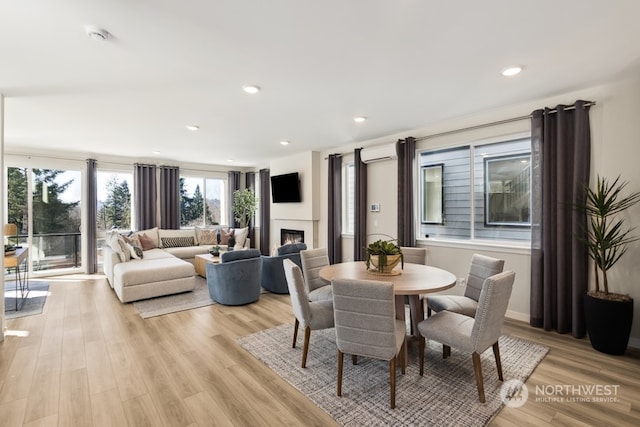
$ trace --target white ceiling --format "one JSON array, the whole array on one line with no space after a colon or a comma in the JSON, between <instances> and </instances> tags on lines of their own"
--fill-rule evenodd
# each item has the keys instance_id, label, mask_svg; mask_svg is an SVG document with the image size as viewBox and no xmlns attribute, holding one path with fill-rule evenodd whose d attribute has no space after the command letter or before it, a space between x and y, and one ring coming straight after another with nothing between
<instances>
[{"instance_id":1,"label":"white ceiling","mask_svg":"<svg viewBox=\"0 0 640 427\"><path fill-rule=\"evenodd\" d=\"M425 126L443 120L576 90L640 70L640 0L548 0L526 1L502 0L324 0L320 1L298 0L0 0L0 92L5 95L5 149L11 153L54 149L100 155L119 154L148 159L156 149L161 160L227 165L228 158L240 166L260 166L275 158L302 151L327 149ZM85 34L87 24L107 29L114 37L105 42L96 42ZM498 71L511 64L524 64L524 72L512 79L503 78ZM258 84L263 90L255 96L242 91L244 84ZM196 133L184 129L187 123L201 126ZM368 116L366 123L354 123L353 116ZM278 143L283 139L292 141L287 148Z\"/></svg>"}]
</instances>

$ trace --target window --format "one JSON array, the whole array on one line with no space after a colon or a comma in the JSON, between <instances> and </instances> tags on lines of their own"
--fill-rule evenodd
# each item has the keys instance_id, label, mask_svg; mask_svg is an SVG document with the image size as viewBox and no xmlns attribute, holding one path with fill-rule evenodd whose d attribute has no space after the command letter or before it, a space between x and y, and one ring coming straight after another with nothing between
<instances>
[{"instance_id":1,"label":"window","mask_svg":"<svg viewBox=\"0 0 640 427\"><path fill-rule=\"evenodd\" d=\"M31 270L52 270L81 267L81 235L80 231L81 217L81 170L37 168L7 167L7 221L16 224L18 230L17 243L29 245L29 261Z\"/></svg>"},{"instance_id":2,"label":"window","mask_svg":"<svg viewBox=\"0 0 640 427\"><path fill-rule=\"evenodd\" d=\"M343 207L342 230L343 234L354 234L355 190L355 166L353 162L343 164L342 181L343 188L342 191L342 203Z\"/></svg>"},{"instance_id":3,"label":"window","mask_svg":"<svg viewBox=\"0 0 640 427\"><path fill-rule=\"evenodd\" d=\"M421 168L422 201L421 218L422 223L429 224L443 224L443 164L423 166Z\"/></svg>"},{"instance_id":4,"label":"window","mask_svg":"<svg viewBox=\"0 0 640 427\"><path fill-rule=\"evenodd\" d=\"M180 201L181 227L188 228L198 226L207 226L227 223L226 180L216 178L180 176Z\"/></svg>"},{"instance_id":5,"label":"window","mask_svg":"<svg viewBox=\"0 0 640 427\"><path fill-rule=\"evenodd\" d=\"M530 210L531 202L530 181L530 138L522 138L487 144L480 144L447 149L421 152L419 157L420 167L420 211L421 215L420 234L425 237L469 240L473 239L488 240L530 241Z\"/></svg>"},{"instance_id":6,"label":"window","mask_svg":"<svg viewBox=\"0 0 640 427\"><path fill-rule=\"evenodd\" d=\"M122 233L126 233L132 229L132 205L133 175L130 171L101 169L97 171L97 203L96 212L97 220L96 241L98 270L103 264L102 250L105 244L106 233L110 230L117 230Z\"/></svg>"}]
</instances>

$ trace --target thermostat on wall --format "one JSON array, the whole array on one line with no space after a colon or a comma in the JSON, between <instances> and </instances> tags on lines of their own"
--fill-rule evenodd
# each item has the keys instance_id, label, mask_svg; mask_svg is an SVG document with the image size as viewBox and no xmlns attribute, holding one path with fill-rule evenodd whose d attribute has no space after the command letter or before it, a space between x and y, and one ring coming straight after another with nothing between
<instances>
[{"instance_id":1,"label":"thermostat on wall","mask_svg":"<svg viewBox=\"0 0 640 427\"><path fill-rule=\"evenodd\" d=\"M372 204L371 203L370 210L372 212L379 212L380 210L380 204L376 203Z\"/></svg>"}]
</instances>

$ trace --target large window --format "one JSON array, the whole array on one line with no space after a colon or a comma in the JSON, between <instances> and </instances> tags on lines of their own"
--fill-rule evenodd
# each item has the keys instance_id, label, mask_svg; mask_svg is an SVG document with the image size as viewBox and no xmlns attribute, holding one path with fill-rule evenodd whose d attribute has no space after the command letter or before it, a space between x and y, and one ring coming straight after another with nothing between
<instances>
[{"instance_id":1,"label":"large window","mask_svg":"<svg viewBox=\"0 0 640 427\"><path fill-rule=\"evenodd\" d=\"M70 268L77 268L81 266L81 234L80 230L81 218L81 172L77 170L13 167L7 167L7 222L17 225L18 234L15 238L18 243L29 247L29 260L32 270L52 270Z\"/></svg>"},{"instance_id":2,"label":"large window","mask_svg":"<svg viewBox=\"0 0 640 427\"><path fill-rule=\"evenodd\" d=\"M343 214L342 223L342 232L345 234L354 234L355 190L355 167L353 162L343 164L342 179L342 183L343 187L342 192L342 203L343 207L342 210Z\"/></svg>"},{"instance_id":3,"label":"large window","mask_svg":"<svg viewBox=\"0 0 640 427\"><path fill-rule=\"evenodd\" d=\"M97 172L97 207L96 240L98 259L97 261L99 270L103 264L102 252L105 242L106 232L110 230L117 230L121 233L126 233L132 229L132 207L133 173L120 170L108 170L104 169Z\"/></svg>"},{"instance_id":4,"label":"large window","mask_svg":"<svg viewBox=\"0 0 640 427\"><path fill-rule=\"evenodd\" d=\"M226 179L217 178L182 176L180 179L180 191L181 227L186 228L197 226L207 226L221 224L228 224L226 189Z\"/></svg>"},{"instance_id":5,"label":"large window","mask_svg":"<svg viewBox=\"0 0 640 427\"><path fill-rule=\"evenodd\" d=\"M427 151L420 153L420 237L472 240L470 239L487 240L530 241L530 208L531 202L530 181L530 138L522 138L495 143L464 146L441 150Z\"/></svg>"}]
</instances>

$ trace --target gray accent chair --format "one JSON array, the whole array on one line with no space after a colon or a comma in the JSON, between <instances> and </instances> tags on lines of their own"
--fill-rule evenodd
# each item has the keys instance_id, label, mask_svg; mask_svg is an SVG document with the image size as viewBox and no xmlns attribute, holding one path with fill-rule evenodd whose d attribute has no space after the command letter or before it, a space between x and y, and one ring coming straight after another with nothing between
<instances>
[{"instance_id":1,"label":"gray accent chair","mask_svg":"<svg viewBox=\"0 0 640 427\"><path fill-rule=\"evenodd\" d=\"M301 326L305 332L301 367L305 368L306 364L310 339L311 331L325 329L334 327L333 300L326 300L314 302L309 301L300 268L291 259L285 259L282 263L288 286L293 312L295 316L295 321L292 347L295 348L297 339L298 327Z\"/></svg>"},{"instance_id":2,"label":"gray accent chair","mask_svg":"<svg viewBox=\"0 0 640 427\"><path fill-rule=\"evenodd\" d=\"M318 248L305 250L300 252L302 268L305 286L306 286L310 301L332 300L332 288L330 283L320 277L319 272L321 268L329 265L328 252L326 248Z\"/></svg>"},{"instance_id":3,"label":"gray accent chair","mask_svg":"<svg viewBox=\"0 0 640 427\"><path fill-rule=\"evenodd\" d=\"M207 263L206 267L208 288L211 299L223 305L245 305L256 301L260 298L261 288L262 260L260 251L256 249L228 251L221 254L219 264Z\"/></svg>"},{"instance_id":4,"label":"gray accent chair","mask_svg":"<svg viewBox=\"0 0 640 427\"><path fill-rule=\"evenodd\" d=\"M473 317L475 316L478 301L485 279L503 271L505 261L487 256L478 254L474 254L472 258L464 295L438 295L426 297L427 309L427 316L430 316L432 311L439 312L445 310Z\"/></svg>"},{"instance_id":5,"label":"gray accent chair","mask_svg":"<svg viewBox=\"0 0 640 427\"><path fill-rule=\"evenodd\" d=\"M261 284L264 289L274 293L285 294L289 292L288 286L283 267L283 259L291 259L296 265L301 266L300 251L307 248L306 243L291 243L279 247L277 251L277 256L262 256L263 261L262 266L262 275Z\"/></svg>"},{"instance_id":6,"label":"gray accent chair","mask_svg":"<svg viewBox=\"0 0 640 427\"><path fill-rule=\"evenodd\" d=\"M396 319L394 290L393 283L365 280L336 279L332 281L336 335L336 342L338 349L338 366L337 395L342 396L342 385L343 359L344 353L351 354L353 363L357 364L357 356L365 357L389 361L390 385L390 405L391 409L395 408L396 368L396 362L400 356L402 374L405 373L406 361L406 331L404 321Z\"/></svg>"},{"instance_id":7,"label":"gray accent chair","mask_svg":"<svg viewBox=\"0 0 640 427\"><path fill-rule=\"evenodd\" d=\"M472 358L477 388L480 402L485 403L485 398L480 355L491 346L493 349L499 380L503 382L503 376L498 342L507 308L511 294L515 276L515 272L507 271L488 277L483 283L480 294L475 318L449 311L441 311L422 321L417 325L420 333L419 346L420 376L423 376L425 339L429 339L443 344L443 353L447 359L450 355L451 346L472 354Z\"/></svg>"}]
</instances>

